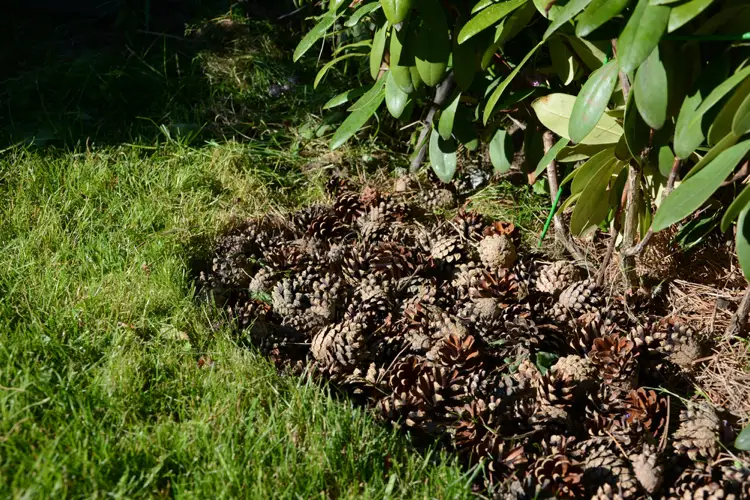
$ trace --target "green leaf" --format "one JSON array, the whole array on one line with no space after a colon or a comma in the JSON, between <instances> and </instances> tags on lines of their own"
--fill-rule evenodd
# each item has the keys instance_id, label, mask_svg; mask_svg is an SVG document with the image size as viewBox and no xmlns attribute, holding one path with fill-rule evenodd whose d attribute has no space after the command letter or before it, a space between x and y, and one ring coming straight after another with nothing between
<instances>
[{"instance_id":1,"label":"green leaf","mask_svg":"<svg viewBox=\"0 0 750 500\"><path fill-rule=\"evenodd\" d=\"M390 70L393 75L395 82L405 93L410 94L415 90L412 80L411 72L409 66L414 62L408 63L403 50L403 39L407 39L407 28L402 26L400 30L393 29L390 39Z\"/></svg>"},{"instance_id":2,"label":"green leaf","mask_svg":"<svg viewBox=\"0 0 750 500\"><path fill-rule=\"evenodd\" d=\"M570 120L576 98L567 94L554 93L540 98L532 102L532 107L535 111L540 122L546 127L561 137L570 138L568 134ZM581 141L582 144L616 144L623 133L623 129L614 118L604 114L588 136Z\"/></svg>"},{"instance_id":3,"label":"green leaf","mask_svg":"<svg viewBox=\"0 0 750 500\"><path fill-rule=\"evenodd\" d=\"M546 170L549 165L556 157L561 150L569 144L569 139L564 138L560 138L549 150L542 159L538 163L534 173L535 178L537 178Z\"/></svg>"},{"instance_id":4,"label":"green leaf","mask_svg":"<svg viewBox=\"0 0 750 500\"><path fill-rule=\"evenodd\" d=\"M651 131L638 112L636 106L632 91L628 97L623 124L624 135L627 146L632 156L639 164L642 163L641 155L649 146Z\"/></svg>"},{"instance_id":5,"label":"green leaf","mask_svg":"<svg viewBox=\"0 0 750 500\"><path fill-rule=\"evenodd\" d=\"M451 181L456 171L457 159L455 140L443 141L436 129L432 129L429 147L429 157L432 168L435 173L442 182L447 183Z\"/></svg>"},{"instance_id":6,"label":"green leaf","mask_svg":"<svg viewBox=\"0 0 750 500\"><path fill-rule=\"evenodd\" d=\"M366 54L362 53L351 53L336 58L332 60L325 64L317 74L313 84L315 89L331 68L340 61L354 57L366 57Z\"/></svg>"},{"instance_id":7,"label":"green leaf","mask_svg":"<svg viewBox=\"0 0 750 500\"><path fill-rule=\"evenodd\" d=\"M372 78L376 80L380 73L388 32L389 25L386 23L375 33L373 41L372 49L370 53L370 73Z\"/></svg>"},{"instance_id":8,"label":"green leaf","mask_svg":"<svg viewBox=\"0 0 750 500\"><path fill-rule=\"evenodd\" d=\"M739 450L746 451L750 450L750 425L746 425L741 431L735 440L734 447Z\"/></svg>"},{"instance_id":9,"label":"green leaf","mask_svg":"<svg viewBox=\"0 0 750 500\"><path fill-rule=\"evenodd\" d=\"M384 100L384 84L385 78L381 78L368 92L359 99L352 108L352 112L335 132L330 144L330 149L334 150L341 146L361 128L377 110Z\"/></svg>"},{"instance_id":10,"label":"green leaf","mask_svg":"<svg viewBox=\"0 0 750 500\"><path fill-rule=\"evenodd\" d=\"M742 104L750 95L750 77L743 82L726 102L714 119L710 127L707 135L708 143L712 146L716 144L728 134L733 132L733 123L736 115L742 112ZM745 132L735 133L736 135L741 136Z\"/></svg>"},{"instance_id":11,"label":"green leaf","mask_svg":"<svg viewBox=\"0 0 750 500\"><path fill-rule=\"evenodd\" d=\"M686 217L702 206L721 185L738 164L750 150L750 140L738 144L722 152L710 164L688 179L683 181L662 203L654 218L654 230L659 231L668 227Z\"/></svg>"},{"instance_id":12,"label":"green leaf","mask_svg":"<svg viewBox=\"0 0 750 500\"><path fill-rule=\"evenodd\" d=\"M460 99L461 94L459 93L454 96L454 98L441 113L438 125L438 131L443 140L448 140L452 137L454 122Z\"/></svg>"},{"instance_id":13,"label":"green leaf","mask_svg":"<svg viewBox=\"0 0 750 500\"><path fill-rule=\"evenodd\" d=\"M468 21L461 30L458 37L458 43L462 44L480 32L499 22L502 19L524 4L527 0L507 0L501 3L496 3L481 11Z\"/></svg>"},{"instance_id":14,"label":"green leaf","mask_svg":"<svg viewBox=\"0 0 750 500\"><path fill-rule=\"evenodd\" d=\"M450 37L448 26L442 6L437 0L418 0L417 4L420 12L422 21L416 41L415 48L416 67L420 77L426 85L433 87L440 83L446 70L451 51Z\"/></svg>"},{"instance_id":15,"label":"green leaf","mask_svg":"<svg viewBox=\"0 0 750 500\"><path fill-rule=\"evenodd\" d=\"M511 136L503 129L498 129L489 144L489 152L492 165L494 166L495 172L502 173L506 172L511 168L513 159L513 144Z\"/></svg>"},{"instance_id":16,"label":"green leaf","mask_svg":"<svg viewBox=\"0 0 750 500\"><path fill-rule=\"evenodd\" d=\"M740 213L738 221L736 235L736 251L739 262L746 279L750 280L750 221L747 217L750 206L748 206ZM744 428L740 436L745 435L739 446L747 446L747 436ZM739 435L737 439L739 442Z\"/></svg>"},{"instance_id":17,"label":"green leaf","mask_svg":"<svg viewBox=\"0 0 750 500\"><path fill-rule=\"evenodd\" d=\"M652 128L657 130L663 127L667 117L668 95L668 79L666 69L660 57L658 46L637 70L632 89L638 111L645 122Z\"/></svg>"},{"instance_id":18,"label":"green leaf","mask_svg":"<svg viewBox=\"0 0 750 500\"><path fill-rule=\"evenodd\" d=\"M329 5L329 11L334 12L334 13L343 5L346 0L330 0Z\"/></svg>"},{"instance_id":19,"label":"green leaf","mask_svg":"<svg viewBox=\"0 0 750 500\"><path fill-rule=\"evenodd\" d=\"M370 14L381 7L378 2L366 4L357 9L351 16L344 24L345 27L353 27L358 24L361 19L366 16Z\"/></svg>"},{"instance_id":20,"label":"green leaf","mask_svg":"<svg viewBox=\"0 0 750 500\"><path fill-rule=\"evenodd\" d=\"M564 147L559 153L556 158L557 162L564 163L576 162L588 159L600 152L604 150L612 147L611 143L609 144L602 144L592 145L580 144Z\"/></svg>"},{"instance_id":21,"label":"green leaf","mask_svg":"<svg viewBox=\"0 0 750 500\"><path fill-rule=\"evenodd\" d=\"M591 133L603 117L605 110L614 90L618 76L617 60L612 60L601 68L593 72L577 96L571 112L569 123L569 138L575 143L580 143Z\"/></svg>"},{"instance_id":22,"label":"green leaf","mask_svg":"<svg viewBox=\"0 0 750 500\"><path fill-rule=\"evenodd\" d=\"M300 42L296 48L293 55L293 61L296 62L319 40L324 37L327 31L335 22L338 16L331 12L328 12L320 18L320 20L305 36Z\"/></svg>"},{"instance_id":23,"label":"green leaf","mask_svg":"<svg viewBox=\"0 0 750 500\"><path fill-rule=\"evenodd\" d=\"M588 35L606 22L618 15L627 5L630 0L594 0L577 19L575 33L577 37L582 38Z\"/></svg>"},{"instance_id":24,"label":"green leaf","mask_svg":"<svg viewBox=\"0 0 750 500\"><path fill-rule=\"evenodd\" d=\"M732 223L739 215L750 203L750 185L747 185L733 201L727 209L722 218L720 227L723 233L727 230Z\"/></svg>"},{"instance_id":25,"label":"green leaf","mask_svg":"<svg viewBox=\"0 0 750 500\"><path fill-rule=\"evenodd\" d=\"M412 0L380 0L384 13L388 21L391 25L395 25L404 21L410 12L412 7Z\"/></svg>"},{"instance_id":26,"label":"green leaf","mask_svg":"<svg viewBox=\"0 0 750 500\"><path fill-rule=\"evenodd\" d=\"M628 22L620 35L617 44L617 52L621 70L626 73L630 73L643 63L657 46L667 26L670 11L670 7L649 5L648 0L639 0L638 4L634 10Z\"/></svg>"},{"instance_id":27,"label":"green leaf","mask_svg":"<svg viewBox=\"0 0 750 500\"><path fill-rule=\"evenodd\" d=\"M393 74L389 71L386 77L385 94L385 99L387 108L392 116L397 119L401 117L409 101L409 95L402 90L395 81Z\"/></svg>"},{"instance_id":28,"label":"green leaf","mask_svg":"<svg viewBox=\"0 0 750 500\"><path fill-rule=\"evenodd\" d=\"M579 200L574 209L571 217L570 228L572 233L579 235L591 227L599 224L605 219L610 210L609 196L607 191L614 174L622 169L624 164L615 158L611 158L600 166L598 170L592 176L581 193Z\"/></svg>"},{"instance_id":29,"label":"green leaf","mask_svg":"<svg viewBox=\"0 0 750 500\"><path fill-rule=\"evenodd\" d=\"M707 154L696 163L684 177L683 180L686 180L697 173L709 164L721 153L730 147L736 144L740 137L732 133L728 134L714 146L709 150Z\"/></svg>"},{"instance_id":30,"label":"green leaf","mask_svg":"<svg viewBox=\"0 0 750 500\"><path fill-rule=\"evenodd\" d=\"M667 31L670 33L678 29L690 21L697 16L713 3L714 0L691 0L684 3L672 7L669 18Z\"/></svg>"},{"instance_id":31,"label":"green leaf","mask_svg":"<svg viewBox=\"0 0 750 500\"><path fill-rule=\"evenodd\" d=\"M501 97L508 86L519 72L523 66L531 57L534 53L543 43L538 43L511 72L495 89L486 102L483 117L483 123L486 125L496 104Z\"/></svg>"},{"instance_id":32,"label":"green leaf","mask_svg":"<svg viewBox=\"0 0 750 500\"><path fill-rule=\"evenodd\" d=\"M750 131L750 95L748 95L738 107L732 123L732 129L733 133L739 136L744 134Z\"/></svg>"},{"instance_id":33,"label":"green leaf","mask_svg":"<svg viewBox=\"0 0 750 500\"><path fill-rule=\"evenodd\" d=\"M596 44L584 39L573 36L561 34L567 38L570 45L573 50L587 67L593 71L599 68L607 62L607 54L599 47Z\"/></svg>"},{"instance_id":34,"label":"green leaf","mask_svg":"<svg viewBox=\"0 0 750 500\"><path fill-rule=\"evenodd\" d=\"M592 0L571 0L557 13L553 22L548 27L543 36L543 40L547 39L558 29L564 24L571 20L575 16L589 5Z\"/></svg>"},{"instance_id":35,"label":"green leaf","mask_svg":"<svg viewBox=\"0 0 750 500\"><path fill-rule=\"evenodd\" d=\"M573 81L578 67L574 55L570 52L562 41L562 37L556 36L547 41L553 68L565 86L569 85Z\"/></svg>"},{"instance_id":36,"label":"green leaf","mask_svg":"<svg viewBox=\"0 0 750 500\"><path fill-rule=\"evenodd\" d=\"M574 170L577 173L571 186L571 194L580 194L584 189L594 175L600 170L602 166L614 159L614 148L611 147L596 154L578 168Z\"/></svg>"},{"instance_id":37,"label":"green leaf","mask_svg":"<svg viewBox=\"0 0 750 500\"><path fill-rule=\"evenodd\" d=\"M453 70L456 83L460 89L466 91L471 87L478 69L477 50L475 39L463 44L458 44L456 34L454 34L452 50L453 56Z\"/></svg>"},{"instance_id":38,"label":"green leaf","mask_svg":"<svg viewBox=\"0 0 750 500\"><path fill-rule=\"evenodd\" d=\"M687 159L705 139L702 123L705 114L727 94L743 81L750 73L750 67L746 67L725 80L710 92L705 99L701 100L704 90L702 85L692 96L687 96L684 101L677 120L674 143L676 152L680 158ZM710 78L709 74L706 78Z\"/></svg>"},{"instance_id":39,"label":"green leaf","mask_svg":"<svg viewBox=\"0 0 750 500\"><path fill-rule=\"evenodd\" d=\"M545 0L532 0L532 2L539 13L544 17L551 21L555 20L562 7L556 5L557 0L553 1Z\"/></svg>"},{"instance_id":40,"label":"green leaf","mask_svg":"<svg viewBox=\"0 0 750 500\"><path fill-rule=\"evenodd\" d=\"M371 88L367 87L362 87L346 91L335 96L325 103L323 107L324 110L331 109L339 106L344 104L365 94Z\"/></svg>"}]
</instances>

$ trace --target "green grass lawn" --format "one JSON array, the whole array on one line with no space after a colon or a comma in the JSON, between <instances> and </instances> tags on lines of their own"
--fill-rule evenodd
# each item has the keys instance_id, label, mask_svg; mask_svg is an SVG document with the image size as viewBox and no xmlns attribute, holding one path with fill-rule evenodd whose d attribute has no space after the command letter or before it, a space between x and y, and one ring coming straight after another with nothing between
<instances>
[{"instance_id":1,"label":"green grass lawn","mask_svg":"<svg viewBox=\"0 0 750 500\"><path fill-rule=\"evenodd\" d=\"M441 452L413 446L408 437L375 421L371 414L308 380L281 376L269 362L237 339L216 305L201 302L195 283L195 263L207 257L212 238L234 220L271 210L289 210L321 197L324 173L304 166L315 161L314 131L321 122L320 106L338 91L334 73L326 89L311 90L315 59L294 66L290 56L294 41L286 31L267 23L214 24L231 29L198 38L100 33L91 24L5 17L0 23L5 40L0 55L12 71L0 87L0 283L0 497L35 498L167 497L330 498L458 498L471 496L471 474ZM298 89L277 99L268 95L268 86L292 74L300 78ZM346 153L357 162L373 147L369 146ZM191 30L207 30L200 20Z\"/></svg>"},{"instance_id":2,"label":"green grass lawn","mask_svg":"<svg viewBox=\"0 0 750 500\"><path fill-rule=\"evenodd\" d=\"M470 495L468 473L440 454L413 450L406 437L375 422L367 413L308 381L280 376L269 362L235 341L230 327L211 327L220 314L212 305L198 302L190 262L207 249L206 242L234 216L289 206L315 196L317 187L288 176L278 185L279 173L245 146L231 143L190 148L168 143L151 151L130 146L108 147L98 151L72 150L6 151L0 161L0 462L0 496L31 498L65 497L144 496L289 498L352 497L456 498ZM198 367L199 356L208 355L215 364Z\"/></svg>"}]
</instances>

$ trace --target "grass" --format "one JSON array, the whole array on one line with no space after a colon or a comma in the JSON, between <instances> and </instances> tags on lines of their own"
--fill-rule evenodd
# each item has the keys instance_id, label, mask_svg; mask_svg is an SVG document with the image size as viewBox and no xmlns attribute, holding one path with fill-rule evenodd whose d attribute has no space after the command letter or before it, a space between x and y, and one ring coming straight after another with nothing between
<instances>
[{"instance_id":1,"label":"grass","mask_svg":"<svg viewBox=\"0 0 750 500\"><path fill-rule=\"evenodd\" d=\"M313 498L465 498L471 496L470 473L441 451L414 447L408 436L377 423L372 415L309 380L281 376L269 362L239 341L215 305L200 302L195 285L195 263L206 257L212 238L235 219L272 210L287 210L320 199L328 160L322 161L315 132L324 121L315 113L346 79L332 73L325 90L311 91L315 60L292 66L289 31L267 23L196 22L190 31L198 37L136 35L117 31L111 38L94 24L8 15L0 23L10 41L0 53L9 70L0 91L0 285L0 496L19 498L184 497ZM333 160L358 171L371 170L372 144L352 146ZM268 85L294 74L301 80L295 90L275 99L268 95Z\"/></svg>"},{"instance_id":2,"label":"grass","mask_svg":"<svg viewBox=\"0 0 750 500\"><path fill-rule=\"evenodd\" d=\"M218 313L212 305L197 303L190 260L235 213L250 213L315 196L316 188L297 181L277 190L268 181L278 176L243 145L230 143L193 149L171 143L149 152L130 146L110 147L97 151L10 151L0 162L0 381L0 490L12 497L124 497L143 496L288 498L347 497L459 498L469 496L467 472L440 454L413 452L407 438L379 424L351 403L331 398L328 390L307 381L280 376L266 360L237 344L229 328L211 328ZM200 368L197 360L203 354L215 362Z\"/></svg>"}]
</instances>

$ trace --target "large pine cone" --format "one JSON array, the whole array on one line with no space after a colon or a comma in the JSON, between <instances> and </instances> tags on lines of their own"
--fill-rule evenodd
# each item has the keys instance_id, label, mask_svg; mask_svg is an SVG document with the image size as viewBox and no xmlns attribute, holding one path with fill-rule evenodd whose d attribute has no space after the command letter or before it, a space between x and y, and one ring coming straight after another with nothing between
<instances>
[{"instance_id":1,"label":"large pine cone","mask_svg":"<svg viewBox=\"0 0 750 500\"><path fill-rule=\"evenodd\" d=\"M606 337L601 337L594 340L593 347L589 354L592 363L598 370L604 382L619 390L629 391L637 385L638 370L637 355L634 343L627 338L616 335L611 335Z\"/></svg>"},{"instance_id":2,"label":"large pine cone","mask_svg":"<svg viewBox=\"0 0 750 500\"><path fill-rule=\"evenodd\" d=\"M313 338L311 350L314 357L326 371L333 375L351 372L364 360L367 354L367 347L366 326L362 318L356 316L324 328Z\"/></svg>"},{"instance_id":3,"label":"large pine cone","mask_svg":"<svg viewBox=\"0 0 750 500\"><path fill-rule=\"evenodd\" d=\"M672 437L674 447L677 453L684 454L694 460L714 457L718 451L717 442L720 438L721 422L719 417L714 409L707 405L691 404L688 408L681 411L679 427Z\"/></svg>"},{"instance_id":4,"label":"large pine cone","mask_svg":"<svg viewBox=\"0 0 750 500\"><path fill-rule=\"evenodd\" d=\"M536 288L540 292L556 296L582 278L582 273L580 269L572 263L568 261L557 261L544 267L536 280Z\"/></svg>"}]
</instances>

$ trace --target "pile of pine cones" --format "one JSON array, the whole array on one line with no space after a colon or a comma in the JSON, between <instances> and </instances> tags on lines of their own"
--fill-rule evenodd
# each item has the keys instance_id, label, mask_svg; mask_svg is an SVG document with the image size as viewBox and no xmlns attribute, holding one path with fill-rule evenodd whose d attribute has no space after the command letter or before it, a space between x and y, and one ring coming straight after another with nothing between
<instances>
[{"instance_id":1,"label":"pile of pine cones","mask_svg":"<svg viewBox=\"0 0 750 500\"><path fill-rule=\"evenodd\" d=\"M268 216L240 224L219 240L211 268L200 277L206 290L227 309L249 340L278 364L295 370L306 366L376 409L383 418L429 439L442 439L470 464L483 463L484 485L499 498L750 498L750 473L728 454L737 428L736 420L695 396L690 374L708 346L695 332L671 318L630 311L623 300L606 296L582 269L567 261L545 262L533 254L519 255L516 228L506 223L488 223L478 214L461 210L449 221L431 212L456 203L450 190L438 189L411 195L389 195L370 189L358 194L338 179L329 184L335 203L311 206L288 217Z\"/></svg>"}]
</instances>

